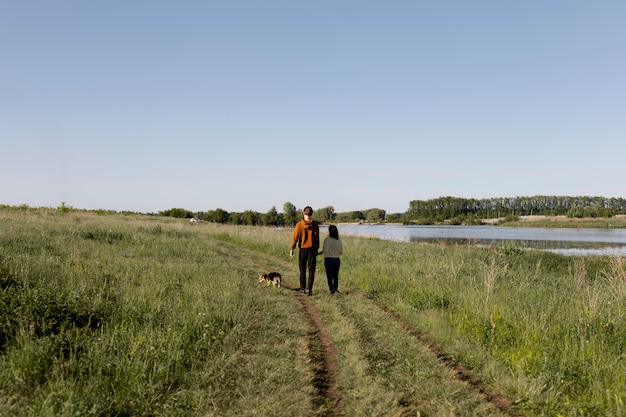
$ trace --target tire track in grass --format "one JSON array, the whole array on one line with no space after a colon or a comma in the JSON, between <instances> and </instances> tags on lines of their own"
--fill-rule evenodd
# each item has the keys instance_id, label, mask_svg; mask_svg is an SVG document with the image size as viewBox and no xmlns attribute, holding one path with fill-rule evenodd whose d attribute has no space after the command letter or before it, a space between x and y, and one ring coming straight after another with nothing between
<instances>
[{"instance_id":1,"label":"tire track in grass","mask_svg":"<svg viewBox=\"0 0 626 417\"><path fill-rule=\"evenodd\" d=\"M351 290L370 302L391 319L404 328L407 333L425 347L443 363L451 372L456 379L463 382L471 389L476 391L481 394L485 401L493 406L506 416L513 417L524 417L512 409L512 401L498 392L475 376L471 371L456 360L440 346L426 335L413 327L401 316L387 307L359 292Z\"/></svg>"},{"instance_id":2,"label":"tire track in grass","mask_svg":"<svg viewBox=\"0 0 626 417\"><path fill-rule=\"evenodd\" d=\"M342 408L341 394L338 389L337 382L337 375L338 369L335 359L335 350L317 312L306 295L297 293L297 289L283 284L284 289L293 291L311 325L310 330L307 335L307 343L311 361L311 365L314 376L312 382L315 392L312 402L316 416L331 417L340 416ZM503 414L510 417L523 417L512 408L512 401L499 393L476 377L471 371L457 361L441 347L427 336L413 327L402 317L398 313L368 297L360 291L352 289L344 285L346 295L352 294L360 297L365 301L370 303L403 328L411 336L426 348L445 365L456 379L464 383L471 389L479 393L486 403L490 404ZM263 271L273 270L265 264L239 252L239 256ZM416 408L414 404L406 404L407 408L404 414L415 412ZM236 246L241 251L242 247Z\"/></svg>"},{"instance_id":3,"label":"tire track in grass","mask_svg":"<svg viewBox=\"0 0 626 417\"><path fill-rule=\"evenodd\" d=\"M282 288L292 291L309 323L309 329L307 333L307 345L313 377L311 382L314 389L312 401L314 415L321 417L333 417L341 415L341 394L338 388L337 379L337 364L335 358L335 351L330 338L316 310L307 295L298 293L297 289L283 283ZM249 263L258 267L260 271L271 271L275 269L259 261L241 253L242 248L238 246L238 256Z\"/></svg>"},{"instance_id":4,"label":"tire track in grass","mask_svg":"<svg viewBox=\"0 0 626 417\"><path fill-rule=\"evenodd\" d=\"M339 415L341 408L341 395L337 386L337 365L335 359L335 350L317 312L310 302L307 295L296 293L296 296L304 312L313 326L308 334L308 347L312 363L314 376L312 381L316 393L313 399L313 403L316 408L317 415L330 417Z\"/></svg>"}]
</instances>

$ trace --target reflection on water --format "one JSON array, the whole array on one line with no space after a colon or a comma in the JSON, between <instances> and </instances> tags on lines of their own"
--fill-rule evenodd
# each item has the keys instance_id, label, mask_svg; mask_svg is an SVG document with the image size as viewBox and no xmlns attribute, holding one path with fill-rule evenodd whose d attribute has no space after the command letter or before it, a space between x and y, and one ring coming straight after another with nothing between
<instances>
[{"instance_id":1,"label":"reflection on water","mask_svg":"<svg viewBox=\"0 0 626 417\"><path fill-rule=\"evenodd\" d=\"M622 256L626 256L626 229L577 229L508 227L490 226L416 226L394 225L340 225L338 227L341 234L373 237L388 240L406 242L470 244L492 246L505 242L512 241L524 248L541 250L570 255L588 255L592 254Z\"/></svg>"}]
</instances>

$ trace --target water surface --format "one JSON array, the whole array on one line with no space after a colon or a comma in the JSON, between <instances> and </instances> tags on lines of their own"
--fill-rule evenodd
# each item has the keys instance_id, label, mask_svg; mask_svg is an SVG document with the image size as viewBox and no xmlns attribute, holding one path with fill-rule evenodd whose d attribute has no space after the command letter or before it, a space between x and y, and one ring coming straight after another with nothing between
<instances>
[{"instance_id":1,"label":"water surface","mask_svg":"<svg viewBox=\"0 0 626 417\"><path fill-rule=\"evenodd\" d=\"M378 225L338 224L339 234L375 237L393 241L434 243L441 242L462 244L497 245L506 242L514 242L523 247L572 255L602 254L620 256L626 256L626 229L566 228L507 227L497 226L431 226L397 225ZM323 225L322 230L327 230Z\"/></svg>"}]
</instances>

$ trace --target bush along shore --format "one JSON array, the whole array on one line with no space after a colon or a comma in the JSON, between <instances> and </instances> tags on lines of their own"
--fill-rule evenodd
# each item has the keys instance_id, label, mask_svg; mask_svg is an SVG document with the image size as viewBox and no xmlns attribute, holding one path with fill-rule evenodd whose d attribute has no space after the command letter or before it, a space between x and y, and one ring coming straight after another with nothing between
<instances>
[{"instance_id":1,"label":"bush along shore","mask_svg":"<svg viewBox=\"0 0 626 417\"><path fill-rule=\"evenodd\" d=\"M455 245L427 245L345 236L338 295L328 295L323 261L319 260L313 297L305 297L292 290L298 286L297 262L287 256L291 230L206 223L192 224L187 220L168 217L47 210L0 210L0 415L15 416L242 416L354 416L444 415L471 416L626 416L626 310L626 263L624 258L603 256L567 257L544 252ZM284 276L282 288L258 282L258 274L276 270Z\"/></svg>"}]
</instances>

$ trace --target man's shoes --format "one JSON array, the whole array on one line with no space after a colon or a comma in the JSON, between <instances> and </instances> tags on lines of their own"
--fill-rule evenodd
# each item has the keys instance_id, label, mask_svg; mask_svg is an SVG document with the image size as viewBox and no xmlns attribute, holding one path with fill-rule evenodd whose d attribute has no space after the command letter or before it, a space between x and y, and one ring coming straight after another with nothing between
<instances>
[{"instance_id":1,"label":"man's shoes","mask_svg":"<svg viewBox=\"0 0 626 417\"><path fill-rule=\"evenodd\" d=\"M302 294L306 294L306 290L301 288L301 289L298 290L298 293Z\"/></svg>"}]
</instances>

